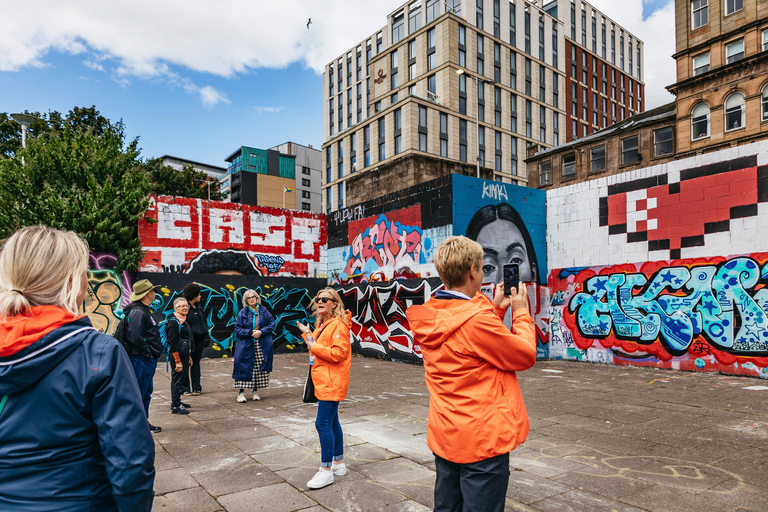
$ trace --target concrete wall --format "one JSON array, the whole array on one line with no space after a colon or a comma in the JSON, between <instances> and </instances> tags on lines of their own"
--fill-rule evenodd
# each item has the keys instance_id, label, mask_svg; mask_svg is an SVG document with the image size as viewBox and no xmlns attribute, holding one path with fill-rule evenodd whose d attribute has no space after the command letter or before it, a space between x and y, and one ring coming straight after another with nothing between
<instances>
[{"instance_id":1,"label":"concrete wall","mask_svg":"<svg viewBox=\"0 0 768 512\"><path fill-rule=\"evenodd\" d=\"M549 283L552 296L550 357L729 373L768 377L768 290L764 287L768 272L768 238L763 227L768 219L768 142L759 142L549 191L547 195L548 249L550 272Z\"/></svg>"},{"instance_id":2,"label":"concrete wall","mask_svg":"<svg viewBox=\"0 0 768 512\"><path fill-rule=\"evenodd\" d=\"M292 277L326 277L325 249L327 239L325 216L314 213L175 197L159 196L152 198L146 217L139 225L139 235L145 255L138 269L143 272L168 272L201 274L232 273L250 275Z\"/></svg>"}]
</instances>

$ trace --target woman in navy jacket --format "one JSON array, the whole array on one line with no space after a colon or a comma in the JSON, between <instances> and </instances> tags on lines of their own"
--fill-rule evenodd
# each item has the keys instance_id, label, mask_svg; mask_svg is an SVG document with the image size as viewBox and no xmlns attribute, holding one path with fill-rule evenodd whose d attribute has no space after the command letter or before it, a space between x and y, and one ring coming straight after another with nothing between
<instances>
[{"instance_id":1,"label":"woman in navy jacket","mask_svg":"<svg viewBox=\"0 0 768 512\"><path fill-rule=\"evenodd\" d=\"M261 305L261 300L257 292L251 289L243 294L243 308L239 311L235 324L236 344L235 342L233 377L235 388L239 390L237 400L240 404L246 402L244 389L253 389L252 400L261 400L256 389L268 387L273 361L273 345L272 332L275 326L275 320L266 308Z\"/></svg>"},{"instance_id":2,"label":"woman in navy jacket","mask_svg":"<svg viewBox=\"0 0 768 512\"><path fill-rule=\"evenodd\" d=\"M94 329L88 318L79 314L87 290L88 246L78 235L41 226L21 229L7 240L0 254L0 510L47 512L113 511L150 512L152 505L154 476L154 446L135 375L126 352L115 339Z\"/></svg>"}]
</instances>

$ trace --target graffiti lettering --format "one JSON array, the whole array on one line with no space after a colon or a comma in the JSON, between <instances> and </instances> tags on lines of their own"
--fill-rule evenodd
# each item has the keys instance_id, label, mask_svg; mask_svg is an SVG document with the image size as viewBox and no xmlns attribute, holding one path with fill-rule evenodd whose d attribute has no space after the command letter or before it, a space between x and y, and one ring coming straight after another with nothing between
<instances>
[{"instance_id":1,"label":"graffiti lettering","mask_svg":"<svg viewBox=\"0 0 768 512\"><path fill-rule=\"evenodd\" d=\"M260 254L255 255L255 257L258 261L260 265L264 267L268 270L269 274L273 274L278 272L285 262L283 258L279 256L275 256Z\"/></svg>"},{"instance_id":2,"label":"graffiti lettering","mask_svg":"<svg viewBox=\"0 0 768 512\"><path fill-rule=\"evenodd\" d=\"M501 201L502 200L508 200L507 192L505 186L502 184L485 182L483 185L483 192L482 197L483 199L488 198Z\"/></svg>"},{"instance_id":3,"label":"graffiti lettering","mask_svg":"<svg viewBox=\"0 0 768 512\"><path fill-rule=\"evenodd\" d=\"M356 206L335 211L329 216L329 221L337 226L344 223L362 219L364 217L365 207L364 205L356 205Z\"/></svg>"}]
</instances>

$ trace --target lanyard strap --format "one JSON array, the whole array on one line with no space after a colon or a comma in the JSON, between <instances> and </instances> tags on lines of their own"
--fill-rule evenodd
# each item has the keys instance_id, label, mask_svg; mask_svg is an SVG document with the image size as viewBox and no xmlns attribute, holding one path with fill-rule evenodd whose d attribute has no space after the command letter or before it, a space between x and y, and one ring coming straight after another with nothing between
<instances>
[{"instance_id":1,"label":"lanyard strap","mask_svg":"<svg viewBox=\"0 0 768 512\"><path fill-rule=\"evenodd\" d=\"M9 395L4 395L0 401L0 414L2 414L2 412L6 404Z\"/></svg>"}]
</instances>

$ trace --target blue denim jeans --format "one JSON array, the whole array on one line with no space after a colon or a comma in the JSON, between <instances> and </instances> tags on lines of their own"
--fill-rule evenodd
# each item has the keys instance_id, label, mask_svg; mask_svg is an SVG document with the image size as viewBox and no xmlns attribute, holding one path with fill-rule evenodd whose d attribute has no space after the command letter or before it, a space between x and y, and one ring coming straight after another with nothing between
<instances>
[{"instance_id":1,"label":"blue denim jeans","mask_svg":"<svg viewBox=\"0 0 768 512\"><path fill-rule=\"evenodd\" d=\"M157 359L153 357L135 356L129 356L135 373L147 417L153 388L153 379L156 369L157 363Z\"/></svg>"},{"instance_id":2,"label":"blue denim jeans","mask_svg":"<svg viewBox=\"0 0 768 512\"><path fill-rule=\"evenodd\" d=\"M339 422L338 413L338 408L339 402L319 400L318 405L317 416L315 425L319 435L321 447L321 467L330 467L334 461L343 459L343 433Z\"/></svg>"}]
</instances>

